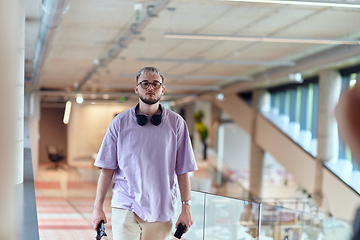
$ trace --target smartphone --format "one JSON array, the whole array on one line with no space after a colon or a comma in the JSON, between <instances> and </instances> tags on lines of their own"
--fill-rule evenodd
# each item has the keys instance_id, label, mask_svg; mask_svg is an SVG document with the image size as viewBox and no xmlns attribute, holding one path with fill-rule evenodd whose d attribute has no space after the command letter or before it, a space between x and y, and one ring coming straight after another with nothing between
<instances>
[{"instance_id":1,"label":"smartphone","mask_svg":"<svg viewBox=\"0 0 360 240\"><path fill-rule=\"evenodd\" d=\"M182 223L179 223L177 227L177 229L174 235L174 237L179 238L177 239L181 239L181 237L185 231L186 229L186 225Z\"/></svg>"}]
</instances>

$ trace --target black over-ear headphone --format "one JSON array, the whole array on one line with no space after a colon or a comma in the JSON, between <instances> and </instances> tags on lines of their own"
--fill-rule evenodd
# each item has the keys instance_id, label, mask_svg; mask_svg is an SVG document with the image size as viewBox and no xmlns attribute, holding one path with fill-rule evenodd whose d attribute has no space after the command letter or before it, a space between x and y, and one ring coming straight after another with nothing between
<instances>
[{"instance_id":1,"label":"black over-ear headphone","mask_svg":"<svg viewBox=\"0 0 360 240\"><path fill-rule=\"evenodd\" d=\"M137 112L139 108L139 104L138 103L135 109L136 120L138 124L142 126L146 124L147 124L148 120L146 116L141 114L140 116ZM163 110L162 112L162 108L159 104L160 115L153 115L151 118L151 123L156 126L160 124L162 120L162 116Z\"/></svg>"}]
</instances>

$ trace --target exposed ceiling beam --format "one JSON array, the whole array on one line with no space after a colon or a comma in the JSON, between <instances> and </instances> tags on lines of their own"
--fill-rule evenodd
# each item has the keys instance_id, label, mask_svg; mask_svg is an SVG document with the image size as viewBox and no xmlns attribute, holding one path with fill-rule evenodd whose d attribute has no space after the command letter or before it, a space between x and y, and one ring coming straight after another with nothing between
<instances>
[{"instance_id":1,"label":"exposed ceiling beam","mask_svg":"<svg viewBox=\"0 0 360 240\"><path fill-rule=\"evenodd\" d=\"M138 61L157 62L170 62L191 63L198 63L213 64L217 64L238 65L250 65L271 66L295 66L296 64L295 62L287 61L254 61L248 60L250 61L230 60L217 60L197 59L171 59L151 58L137 58Z\"/></svg>"},{"instance_id":2,"label":"exposed ceiling beam","mask_svg":"<svg viewBox=\"0 0 360 240\"><path fill-rule=\"evenodd\" d=\"M158 13L167 6L170 0L161 0L155 4L157 5L151 5L147 6L145 18L140 19L139 23L135 23L131 24L130 28L123 34L120 37L113 46L111 46L105 58L98 61L88 73L76 89L76 91L80 91L85 84L98 70L100 68L105 66L111 61L118 56L123 49L137 37L140 33L150 22L152 18L156 17Z\"/></svg>"},{"instance_id":3,"label":"exposed ceiling beam","mask_svg":"<svg viewBox=\"0 0 360 240\"><path fill-rule=\"evenodd\" d=\"M84 91L80 92L74 91L70 92L66 91L44 91L36 90L31 92L31 98L35 95L42 96L50 96L57 97L55 96L75 98L79 96L81 96L84 98L94 99L99 98L104 98L104 95L106 95L106 98L134 97L138 98L138 95L133 92L90 92ZM174 94L168 93L170 94L165 94L162 99L165 100L169 100L182 98L196 96L195 94Z\"/></svg>"},{"instance_id":4,"label":"exposed ceiling beam","mask_svg":"<svg viewBox=\"0 0 360 240\"><path fill-rule=\"evenodd\" d=\"M179 39L202 40L206 40L229 41L243 41L250 42L285 43L292 43L315 44L323 44L346 45L359 45L360 41L358 40L329 39L305 38L292 38L278 37L256 36L245 36L223 35L201 34L196 34L174 33L164 33L164 38Z\"/></svg>"},{"instance_id":5,"label":"exposed ceiling beam","mask_svg":"<svg viewBox=\"0 0 360 240\"><path fill-rule=\"evenodd\" d=\"M210 80L221 80L236 81L234 80L243 81L248 81L252 80L252 77L250 76L231 76L211 75L176 75L166 74L165 77L167 79L183 79ZM134 78L135 78L135 75L134 74L130 74L122 73L123 74L118 74L119 77Z\"/></svg>"},{"instance_id":6,"label":"exposed ceiling beam","mask_svg":"<svg viewBox=\"0 0 360 240\"><path fill-rule=\"evenodd\" d=\"M278 4L297 5L317 6L326 7L330 7L349 8L360 8L360 4L348 2L339 2L319 1L315 1L311 0L305 1L301 1L293 0L295 1L281 0L224 0L222 1L239 2L245 2L264 3Z\"/></svg>"}]
</instances>

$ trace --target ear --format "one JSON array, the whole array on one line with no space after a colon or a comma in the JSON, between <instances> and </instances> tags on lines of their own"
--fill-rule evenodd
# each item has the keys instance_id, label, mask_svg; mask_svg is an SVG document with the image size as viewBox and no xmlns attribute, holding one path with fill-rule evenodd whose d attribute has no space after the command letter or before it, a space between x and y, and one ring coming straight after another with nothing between
<instances>
[{"instance_id":1,"label":"ear","mask_svg":"<svg viewBox=\"0 0 360 240\"><path fill-rule=\"evenodd\" d=\"M165 86L163 86L162 89L161 95L164 95L165 90Z\"/></svg>"},{"instance_id":2,"label":"ear","mask_svg":"<svg viewBox=\"0 0 360 240\"><path fill-rule=\"evenodd\" d=\"M134 91L137 95L138 93L138 85L135 85L134 87Z\"/></svg>"}]
</instances>

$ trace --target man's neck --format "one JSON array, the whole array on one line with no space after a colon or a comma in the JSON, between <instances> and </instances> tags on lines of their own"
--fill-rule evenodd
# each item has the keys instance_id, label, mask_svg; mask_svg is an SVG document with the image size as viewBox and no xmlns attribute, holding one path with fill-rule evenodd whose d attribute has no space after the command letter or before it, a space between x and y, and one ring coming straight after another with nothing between
<instances>
[{"instance_id":1,"label":"man's neck","mask_svg":"<svg viewBox=\"0 0 360 240\"><path fill-rule=\"evenodd\" d=\"M139 110L142 114L149 115L154 115L158 112L159 108L159 102L156 103L151 105L145 103L140 100L139 103Z\"/></svg>"}]
</instances>

